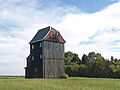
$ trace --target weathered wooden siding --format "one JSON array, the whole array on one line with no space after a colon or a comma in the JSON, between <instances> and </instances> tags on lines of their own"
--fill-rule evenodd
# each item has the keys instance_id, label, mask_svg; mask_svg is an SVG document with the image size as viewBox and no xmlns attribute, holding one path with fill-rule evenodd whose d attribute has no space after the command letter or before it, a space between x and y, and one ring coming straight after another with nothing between
<instances>
[{"instance_id":1,"label":"weathered wooden siding","mask_svg":"<svg viewBox=\"0 0 120 90\"><path fill-rule=\"evenodd\" d=\"M52 76L56 77L56 78L61 76L64 72L64 44L63 43L55 42L44 41L43 44L44 44L43 48L44 52L43 56L44 66L44 77L47 78Z\"/></svg>"},{"instance_id":2,"label":"weathered wooden siding","mask_svg":"<svg viewBox=\"0 0 120 90\"><path fill-rule=\"evenodd\" d=\"M40 58L40 55L42 55L42 47L40 47L40 43L42 42L36 42L38 43L34 43L30 45L30 56L31 57L27 58L27 62L26 73L26 78L36 78L34 77L38 78L36 77L42 78L43 76L43 67L42 58ZM34 49L32 49L32 45L34 45ZM34 60L32 60L32 56L34 56Z\"/></svg>"},{"instance_id":3,"label":"weathered wooden siding","mask_svg":"<svg viewBox=\"0 0 120 90\"><path fill-rule=\"evenodd\" d=\"M58 31L51 27L47 27L47 28L42 29L38 31L38 32L30 42L30 54L28 58L27 59L27 65L25 73L26 71L26 78L44 78L42 77L46 78L51 77L59 78L64 72L64 45L65 41L62 37L60 33ZM40 43L42 43L42 47L40 47ZM34 45L34 49L33 50L32 45ZM32 57L34 57L34 60L32 60Z\"/></svg>"}]
</instances>

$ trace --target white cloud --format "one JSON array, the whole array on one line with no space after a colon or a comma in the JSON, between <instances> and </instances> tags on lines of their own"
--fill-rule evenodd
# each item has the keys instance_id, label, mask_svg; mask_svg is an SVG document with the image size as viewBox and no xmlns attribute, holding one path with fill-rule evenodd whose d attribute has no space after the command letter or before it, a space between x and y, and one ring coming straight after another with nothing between
<instances>
[{"instance_id":1,"label":"white cloud","mask_svg":"<svg viewBox=\"0 0 120 90\"><path fill-rule=\"evenodd\" d=\"M118 57L116 58L120 58L120 57L118 53L119 52L115 52L109 47L113 46L118 47L118 45L114 44L110 45L112 44L109 42L114 42L116 40L120 40L120 24L119 26L120 20L120 3L116 3L108 7L101 11L95 13L89 14L84 13L82 14L71 14L65 17L65 18L61 24L57 26L59 26L60 30L64 30L62 32L67 42L66 45L66 51L71 50L77 53L81 56L83 53L87 53L91 51L94 51L102 53L106 58L108 58L112 55ZM92 40L97 42L82 45L78 44L83 41L90 42L92 42ZM93 37L91 40L90 37ZM92 36L96 35L95 36L95 37ZM105 53L106 52L108 53Z\"/></svg>"},{"instance_id":2,"label":"white cloud","mask_svg":"<svg viewBox=\"0 0 120 90\"><path fill-rule=\"evenodd\" d=\"M79 56L82 56L85 52L86 54L92 51L100 52L104 57L108 58L112 55L118 58L120 58L119 54L120 54L119 52L114 49L118 48L119 50L120 43L114 41L118 40L119 42L120 34L120 6L120 2L112 5L108 7L101 11L90 14L86 13L82 13L80 10L75 7L52 7L49 9L35 9L39 7L35 7L39 4L37 1L32 1L26 5L26 3L22 3L18 6L18 1L14 0L9 0L5 2L1 0L0 2L4 3L0 6L0 25L2 25L6 28L0 28L0 68L0 74L9 74L12 67L11 75L12 74L16 73L17 74L25 73L23 68L26 64L25 58L29 55L29 46L28 44L37 31L38 29L43 28L50 25L54 27L56 29L60 31L66 41L65 48L66 51L72 51L79 54ZM5 65L1 66L1 62L2 63L5 63L10 65L8 67L4 66ZM75 11L79 12L78 14L74 14L73 12L77 12ZM24 1L29 2L29 0ZM88 42L86 43L81 43L83 42ZM19 69L19 71L16 70Z\"/></svg>"}]
</instances>

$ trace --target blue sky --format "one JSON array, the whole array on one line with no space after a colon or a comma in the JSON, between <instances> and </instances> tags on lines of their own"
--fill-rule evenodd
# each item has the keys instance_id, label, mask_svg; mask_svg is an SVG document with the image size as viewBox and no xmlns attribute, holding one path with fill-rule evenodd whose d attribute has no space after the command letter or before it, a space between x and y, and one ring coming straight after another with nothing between
<instances>
[{"instance_id":1,"label":"blue sky","mask_svg":"<svg viewBox=\"0 0 120 90\"><path fill-rule=\"evenodd\" d=\"M84 53L87 54L93 51L101 53L104 57L109 59L112 55L113 56L117 58L120 58L120 6L120 1L118 0L51 0L38 0L0 0L0 75L24 75L24 68L26 65L26 58L29 54L29 42L38 30L45 27L50 26L51 26L58 30L62 35L66 41L65 47L65 51L71 51L76 53L79 54L80 58Z\"/></svg>"},{"instance_id":2,"label":"blue sky","mask_svg":"<svg viewBox=\"0 0 120 90\"><path fill-rule=\"evenodd\" d=\"M54 7L55 6L60 6L58 7L63 6L61 7L68 6L74 6L78 8L82 11L89 13L92 13L103 9L109 5L110 5L119 1L120 0L52 0L52 2L49 0L40 0L39 3L41 4L42 3L41 7L42 5L44 9L52 6Z\"/></svg>"},{"instance_id":3,"label":"blue sky","mask_svg":"<svg viewBox=\"0 0 120 90\"><path fill-rule=\"evenodd\" d=\"M56 5L65 7L63 6L74 6L78 8L82 11L88 13L92 13L103 9L109 5L110 5L119 1L120 0L53 0L53 2L58 2L56 3L58 4L54 4ZM50 0L46 0L46 2L43 0L42 1L44 4L45 6L47 1L47 3L50 3L50 5L54 5L53 3L52 4Z\"/></svg>"}]
</instances>

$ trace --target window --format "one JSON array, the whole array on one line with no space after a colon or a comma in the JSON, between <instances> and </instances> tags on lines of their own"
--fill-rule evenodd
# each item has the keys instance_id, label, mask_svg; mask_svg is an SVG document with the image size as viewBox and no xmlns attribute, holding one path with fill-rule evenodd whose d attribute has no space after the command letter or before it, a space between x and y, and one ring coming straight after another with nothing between
<instances>
[{"instance_id":1,"label":"window","mask_svg":"<svg viewBox=\"0 0 120 90\"><path fill-rule=\"evenodd\" d=\"M32 45L32 49L34 49L34 45Z\"/></svg>"},{"instance_id":2,"label":"window","mask_svg":"<svg viewBox=\"0 0 120 90\"><path fill-rule=\"evenodd\" d=\"M57 31L56 35L59 36L59 33Z\"/></svg>"},{"instance_id":3,"label":"window","mask_svg":"<svg viewBox=\"0 0 120 90\"><path fill-rule=\"evenodd\" d=\"M40 47L42 47L42 43L40 41Z\"/></svg>"},{"instance_id":4,"label":"window","mask_svg":"<svg viewBox=\"0 0 120 90\"><path fill-rule=\"evenodd\" d=\"M37 68L35 66L35 72L37 72Z\"/></svg>"},{"instance_id":5,"label":"window","mask_svg":"<svg viewBox=\"0 0 120 90\"><path fill-rule=\"evenodd\" d=\"M56 48L58 48L59 44L56 44Z\"/></svg>"},{"instance_id":6,"label":"window","mask_svg":"<svg viewBox=\"0 0 120 90\"><path fill-rule=\"evenodd\" d=\"M42 55L40 55L40 60L42 57Z\"/></svg>"},{"instance_id":7,"label":"window","mask_svg":"<svg viewBox=\"0 0 120 90\"><path fill-rule=\"evenodd\" d=\"M32 61L34 61L34 56L32 56Z\"/></svg>"}]
</instances>

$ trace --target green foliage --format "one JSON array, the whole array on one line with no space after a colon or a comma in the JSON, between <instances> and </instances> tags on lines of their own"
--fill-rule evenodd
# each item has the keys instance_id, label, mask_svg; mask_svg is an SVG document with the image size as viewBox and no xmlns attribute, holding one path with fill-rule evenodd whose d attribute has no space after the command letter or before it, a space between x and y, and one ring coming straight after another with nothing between
<instances>
[{"instance_id":1,"label":"green foliage","mask_svg":"<svg viewBox=\"0 0 120 90\"><path fill-rule=\"evenodd\" d=\"M66 52L65 56L66 56L65 60L67 61L65 62L69 61L69 65L68 63L64 64L66 65L65 67L65 71L69 76L76 77L82 76L84 77L88 76L86 77L101 77L116 78L120 78L120 60L116 59L115 60L113 56L111 56L111 61L109 60L105 60L103 56L99 53L91 52L87 55L85 53L82 57L82 65L78 56L78 55L71 52Z\"/></svg>"},{"instance_id":2,"label":"green foliage","mask_svg":"<svg viewBox=\"0 0 120 90\"><path fill-rule=\"evenodd\" d=\"M96 77L104 77L105 64L105 60L101 57L96 57L95 61L91 61L92 63L91 68L90 66L93 76Z\"/></svg>"},{"instance_id":3,"label":"green foliage","mask_svg":"<svg viewBox=\"0 0 120 90\"><path fill-rule=\"evenodd\" d=\"M54 75L49 75L49 78L54 78Z\"/></svg>"},{"instance_id":4,"label":"green foliage","mask_svg":"<svg viewBox=\"0 0 120 90\"><path fill-rule=\"evenodd\" d=\"M65 55L65 65L71 65L71 61L73 57L73 53L69 51L70 52L66 52Z\"/></svg>"},{"instance_id":5,"label":"green foliage","mask_svg":"<svg viewBox=\"0 0 120 90\"><path fill-rule=\"evenodd\" d=\"M75 65L70 69L72 69L73 75L74 76L79 77L79 65Z\"/></svg>"},{"instance_id":6,"label":"green foliage","mask_svg":"<svg viewBox=\"0 0 120 90\"><path fill-rule=\"evenodd\" d=\"M75 66L69 65L65 66L65 71L69 76L74 77L84 76L88 76L87 73L88 75L87 66L83 64L80 65L73 65Z\"/></svg>"},{"instance_id":7,"label":"green foliage","mask_svg":"<svg viewBox=\"0 0 120 90\"><path fill-rule=\"evenodd\" d=\"M113 77L118 78L120 78L120 61L119 60L117 61L113 61L112 65L109 66L109 67L112 71L114 75Z\"/></svg>"},{"instance_id":8,"label":"green foliage","mask_svg":"<svg viewBox=\"0 0 120 90\"><path fill-rule=\"evenodd\" d=\"M84 76L82 77L88 76L88 67L86 65L82 64L79 66L79 73L80 75L78 76Z\"/></svg>"},{"instance_id":9,"label":"green foliage","mask_svg":"<svg viewBox=\"0 0 120 90\"><path fill-rule=\"evenodd\" d=\"M88 56L84 54L82 58L82 64L83 64L87 65L89 62L89 57Z\"/></svg>"},{"instance_id":10,"label":"green foliage","mask_svg":"<svg viewBox=\"0 0 120 90\"><path fill-rule=\"evenodd\" d=\"M72 65L66 65L65 68L65 73L69 75L70 76L74 76L72 68Z\"/></svg>"},{"instance_id":11,"label":"green foliage","mask_svg":"<svg viewBox=\"0 0 120 90\"><path fill-rule=\"evenodd\" d=\"M74 53L73 56L72 60L70 61L77 64L81 64L81 60L79 59L78 54Z\"/></svg>"},{"instance_id":12,"label":"green foliage","mask_svg":"<svg viewBox=\"0 0 120 90\"><path fill-rule=\"evenodd\" d=\"M66 78L67 79L68 78L68 74L65 73L61 75L61 78Z\"/></svg>"},{"instance_id":13,"label":"green foliage","mask_svg":"<svg viewBox=\"0 0 120 90\"><path fill-rule=\"evenodd\" d=\"M96 55L95 52L90 52L88 55L89 60L95 60Z\"/></svg>"},{"instance_id":14,"label":"green foliage","mask_svg":"<svg viewBox=\"0 0 120 90\"><path fill-rule=\"evenodd\" d=\"M79 59L78 54L70 52L71 51L69 51L65 53L65 65L70 65L81 64L81 60Z\"/></svg>"}]
</instances>

